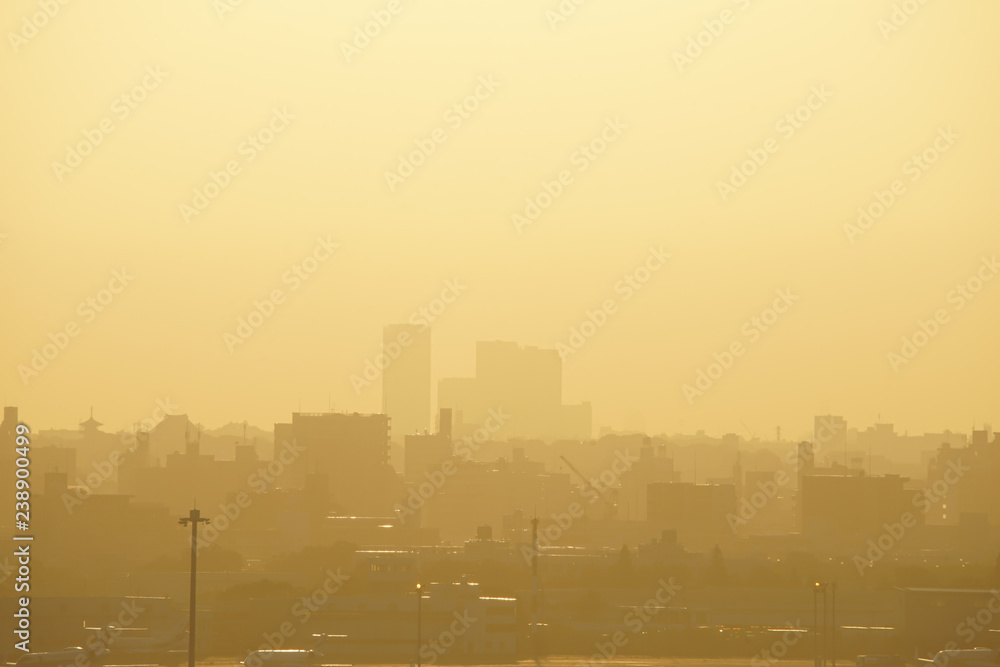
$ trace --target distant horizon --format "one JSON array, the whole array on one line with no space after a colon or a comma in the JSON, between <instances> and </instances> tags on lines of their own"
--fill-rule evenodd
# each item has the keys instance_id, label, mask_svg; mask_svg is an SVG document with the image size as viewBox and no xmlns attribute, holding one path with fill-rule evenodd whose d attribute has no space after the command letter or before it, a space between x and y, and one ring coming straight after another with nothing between
<instances>
[{"instance_id":1,"label":"distant horizon","mask_svg":"<svg viewBox=\"0 0 1000 667\"><path fill-rule=\"evenodd\" d=\"M680 666L921 667L909 659L951 646L1000 646L1000 419L1000 199L996 195L1000 148L1000 2L736 0L461 0L88 2L15 0L0 5L7 45L0 80L11 101L0 107L0 316L0 401L10 409L0 428L1 520L0 582L20 595L1 599L9 664L145 666L319 667L326 665L625 667L668 657ZM999 649L975 666L1000 667Z\"/></svg>"},{"instance_id":2,"label":"distant horizon","mask_svg":"<svg viewBox=\"0 0 1000 667\"><path fill-rule=\"evenodd\" d=\"M610 430L616 435L630 435L637 434L653 437L700 436L718 439L729 434L736 434L742 442L799 442L812 439L811 431L802 431L800 436L793 438L786 437L786 428L782 426L782 440L776 440L773 426L769 436L758 432L752 433L733 431L714 431L704 428L682 431L644 431L607 425L597 425L591 439L600 439L602 430ZM942 433L961 434L971 438L972 431L986 430L992 432L992 425L988 422L965 429L947 428L924 430L902 429L898 423L886 421L856 425L845 415L834 413L813 414L810 418L831 414L845 418L849 432L856 430L860 433L877 424L892 424L896 436L913 436ZM248 420L230 420L218 425L213 425L193 418L190 411L171 412L169 416L187 416L191 423L212 432L231 427L242 427L245 423L248 429L253 429L273 434L274 423L285 423L279 420L266 427ZM32 423L21 406L9 405L5 407L18 407L20 421L26 423L35 431L79 431L79 425L89 419L89 409L86 417L71 425L53 425ZM100 431L111 434L132 432L132 424L141 423L141 418L126 426L111 427L100 419L100 408L95 404L93 418L101 423ZM380 412L366 412L333 408L325 410L294 410L288 414L288 419L293 414L324 414L328 413L349 414L385 414ZM573 440L574 438L549 438L516 436L511 438L500 438L501 441L512 439L537 440L549 442L559 440ZM427 432L434 433L435 428L429 428Z\"/></svg>"},{"instance_id":3,"label":"distant horizon","mask_svg":"<svg viewBox=\"0 0 1000 667\"><path fill-rule=\"evenodd\" d=\"M561 352L564 405L592 404L592 424L646 432L805 432L811 415L835 412L860 425L886 420L918 433L1000 421L1000 360L995 343L1000 284L1000 231L995 181L1000 94L993 86L1000 4L920 4L898 16L900 0L810 7L794 0L659 3L652 0L462 4L440 0L403 1L384 30L364 6L308 0L290 5L238 2L221 14L204 2L174 2L165 21L161 9L134 3L62 10L42 27L31 24L38 2L9 6L10 46L3 80L21 97L3 110L5 213L0 222L0 308L6 323L0 354L0 401L21 406L39 422L65 426L92 403L116 426L147 416L161 397L205 409L200 416L212 424L245 415L269 425L297 409L381 412L380 384L363 376L382 349L385 325L430 326L433 379L470 377L476 365L476 341L507 341Z\"/></svg>"}]
</instances>

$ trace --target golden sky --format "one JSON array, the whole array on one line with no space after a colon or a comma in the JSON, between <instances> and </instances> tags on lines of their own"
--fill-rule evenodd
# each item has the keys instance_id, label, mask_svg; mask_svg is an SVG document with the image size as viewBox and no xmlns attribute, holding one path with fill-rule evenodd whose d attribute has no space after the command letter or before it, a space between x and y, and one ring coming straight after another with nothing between
<instances>
[{"instance_id":1,"label":"golden sky","mask_svg":"<svg viewBox=\"0 0 1000 667\"><path fill-rule=\"evenodd\" d=\"M891 420L902 430L966 429L996 416L1000 359L996 348L1000 285L988 260L1000 252L996 197L1000 5L990 0L739 0L735 1L557 0L230 1L8 0L0 10L1 46L0 299L0 396L34 426L72 426L94 405L97 418L115 429L145 418L164 396L207 425L248 419L265 427L296 410L380 410L378 382L356 393L350 381L380 349L383 324L407 321L455 280L466 287L432 323L435 378L472 375L476 340L506 340L552 348L610 299L616 310L564 363L564 399L593 401L595 425L665 431L745 432L801 434L816 414L843 414L853 426ZM683 388L736 342L745 348L703 394L688 400ZM227 343L226 335L277 289L282 301L245 342ZM651 260L651 248L670 255L627 300L619 282ZM891 358L939 310L940 324L905 364ZM76 332L36 376L23 369L69 325ZM775 302L779 289L796 297L764 332L751 322ZM866 229L855 228L859 207L877 209L889 205ZM549 204L526 225L527 199Z\"/></svg>"}]
</instances>

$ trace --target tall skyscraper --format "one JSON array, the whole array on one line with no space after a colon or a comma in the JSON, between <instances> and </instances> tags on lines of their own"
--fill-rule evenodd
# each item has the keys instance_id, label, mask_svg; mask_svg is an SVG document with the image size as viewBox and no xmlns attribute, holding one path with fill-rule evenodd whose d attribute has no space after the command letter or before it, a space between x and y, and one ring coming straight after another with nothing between
<instances>
[{"instance_id":1,"label":"tall skyscraper","mask_svg":"<svg viewBox=\"0 0 1000 667\"><path fill-rule=\"evenodd\" d=\"M589 438L591 434L591 409L589 403L566 405L562 404L562 362L557 351L502 341L479 341L476 348L476 374L474 378L445 378L439 382L438 405L454 410L455 436L461 437L485 424L492 414L501 413L506 414L503 423L494 424L493 434L498 437Z\"/></svg>"},{"instance_id":2,"label":"tall skyscraper","mask_svg":"<svg viewBox=\"0 0 1000 667\"><path fill-rule=\"evenodd\" d=\"M390 435L392 440L401 443L406 435L425 432L430 426L431 402L431 337L429 327L406 324L393 324L384 327L383 336L382 409L390 418Z\"/></svg>"}]
</instances>

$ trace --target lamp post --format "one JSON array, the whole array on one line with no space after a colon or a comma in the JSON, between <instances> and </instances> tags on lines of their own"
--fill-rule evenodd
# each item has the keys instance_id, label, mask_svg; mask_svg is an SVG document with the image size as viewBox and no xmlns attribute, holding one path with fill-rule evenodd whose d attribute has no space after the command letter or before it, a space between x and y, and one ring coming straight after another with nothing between
<instances>
[{"instance_id":1,"label":"lamp post","mask_svg":"<svg viewBox=\"0 0 1000 667\"><path fill-rule=\"evenodd\" d=\"M822 602L823 606L822 615L823 630L822 635L822 651L823 667L826 667L828 656L828 634L827 611L827 596L828 584L824 583L822 585Z\"/></svg>"},{"instance_id":2,"label":"lamp post","mask_svg":"<svg viewBox=\"0 0 1000 667\"><path fill-rule=\"evenodd\" d=\"M813 590L814 594L814 621L813 625L814 635L814 664L818 667L825 667L826 653L826 584L815 581ZM822 626L820 624L819 611L819 596L822 592L823 602L823 619ZM822 640L822 645L820 645L820 630L821 626L823 635Z\"/></svg>"},{"instance_id":3,"label":"lamp post","mask_svg":"<svg viewBox=\"0 0 1000 667\"><path fill-rule=\"evenodd\" d=\"M422 631L421 625L422 619L422 606L421 601L422 599L421 584L417 582L416 586L417 604L417 667L421 667L421 653Z\"/></svg>"},{"instance_id":4,"label":"lamp post","mask_svg":"<svg viewBox=\"0 0 1000 667\"><path fill-rule=\"evenodd\" d=\"M817 625L818 607L817 596L819 583L815 583L813 590L813 606L814 616L812 628L814 639L814 666L818 666L818 629Z\"/></svg>"},{"instance_id":5,"label":"lamp post","mask_svg":"<svg viewBox=\"0 0 1000 667\"><path fill-rule=\"evenodd\" d=\"M179 524L183 526L191 525L191 563L189 605L189 638L188 661L189 667L195 667L196 647L196 584L197 562L197 530L199 522L207 524L211 521L207 518L202 518L198 509L192 509L187 517L179 518Z\"/></svg>"},{"instance_id":6,"label":"lamp post","mask_svg":"<svg viewBox=\"0 0 1000 667\"><path fill-rule=\"evenodd\" d=\"M836 583L814 582L814 652L815 656L814 661L817 667L825 667L829 656L832 667L836 667ZM822 626L820 626L819 611L819 596L822 592ZM830 615L828 623L827 608L827 590L830 591ZM820 627L822 627L822 642L820 646Z\"/></svg>"},{"instance_id":7,"label":"lamp post","mask_svg":"<svg viewBox=\"0 0 1000 667\"><path fill-rule=\"evenodd\" d=\"M837 633L836 616L836 582L830 583L831 591L831 623L830 627L831 635L831 659L832 667L836 667L836 637Z\"/></svg>"}]
</instances>

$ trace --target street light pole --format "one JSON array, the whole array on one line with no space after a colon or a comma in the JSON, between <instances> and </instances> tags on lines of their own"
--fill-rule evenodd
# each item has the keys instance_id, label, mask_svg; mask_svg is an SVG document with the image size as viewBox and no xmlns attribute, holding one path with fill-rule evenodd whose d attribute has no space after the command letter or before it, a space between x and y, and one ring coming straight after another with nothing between
<instances>
[{"instance_id":1,"label":"street light pole","mask_svg":"<svg viewBox=\"0 0 1000 667\"><path fill-rule=\"evenodd\" d=\"M822 663L823 667L826 667L828 656L828 637L827 633L828 629L827 614L827 590L828 584L823 583L821 588L822 592L822 603L823 607L822 620L823 625L822 642Z\"/></svg>"},{"instance_id":2,"label":"street light pole","mask_svg":"<svg viewBox=\"0 0 1000 667\"><path fill-rule=\"evenodd\" d=\"M832 582L831 587L831 655L832 667L836 667L836 636L837 632L836 617L836 582Z\"/></svg>"},{"instance_id":3,"label":"street light pole","mask_svg":"<svg viewBox=\"0 0 1000 667\"><path fill-rule=\"evenodd\" d=\"M827 630L828 626L827 619L827 593L828 583L814 582L814 622L813 626L814 630L814 664L818 667L826 667L828 654L827 641ZM819 607L819 598L820 592L822 595L822 622L820 622Z\"/></svg>"},{"instance_id":4,"label":"street light pole","mask_svg":"<svg viewBox=\"0 0 1000 667\"><path fill-rule=\"evenodd\" d=\"M814 584L813 592L814 604L814 620L813 624L814 646L814 666L818 667L819 663L819 632L818 609L818 600L819 584L818 582Z\"/></svg>"},{"instance_id":5,"label":"street light pole","mask_svg":"<svg viewBox=\"0 0 1000 667\"><path fill-rule=\"evenodd\" d=\"M195 667L196 647L196 584L197 562L197 528L199 523L210 523L209 518L202 518L198 509L192 509L187 517L179 518L179 524L184 526L191 525L191 563L189 603L189 638L188 661L189 667Z\"/></svg>"},{"instance_id":6,"label":"street light pole","mask_svg":"<svg viewBox=\"0 0 1000 667\"><path fill-rule=\"evenodd\" d=\"M417 602L417 667L421 667L421 653L422 631L421 625L422 621L422 608L421 601L422 599L421 584L417 582L416 586Z\"/></svg>"}]
</instances>

